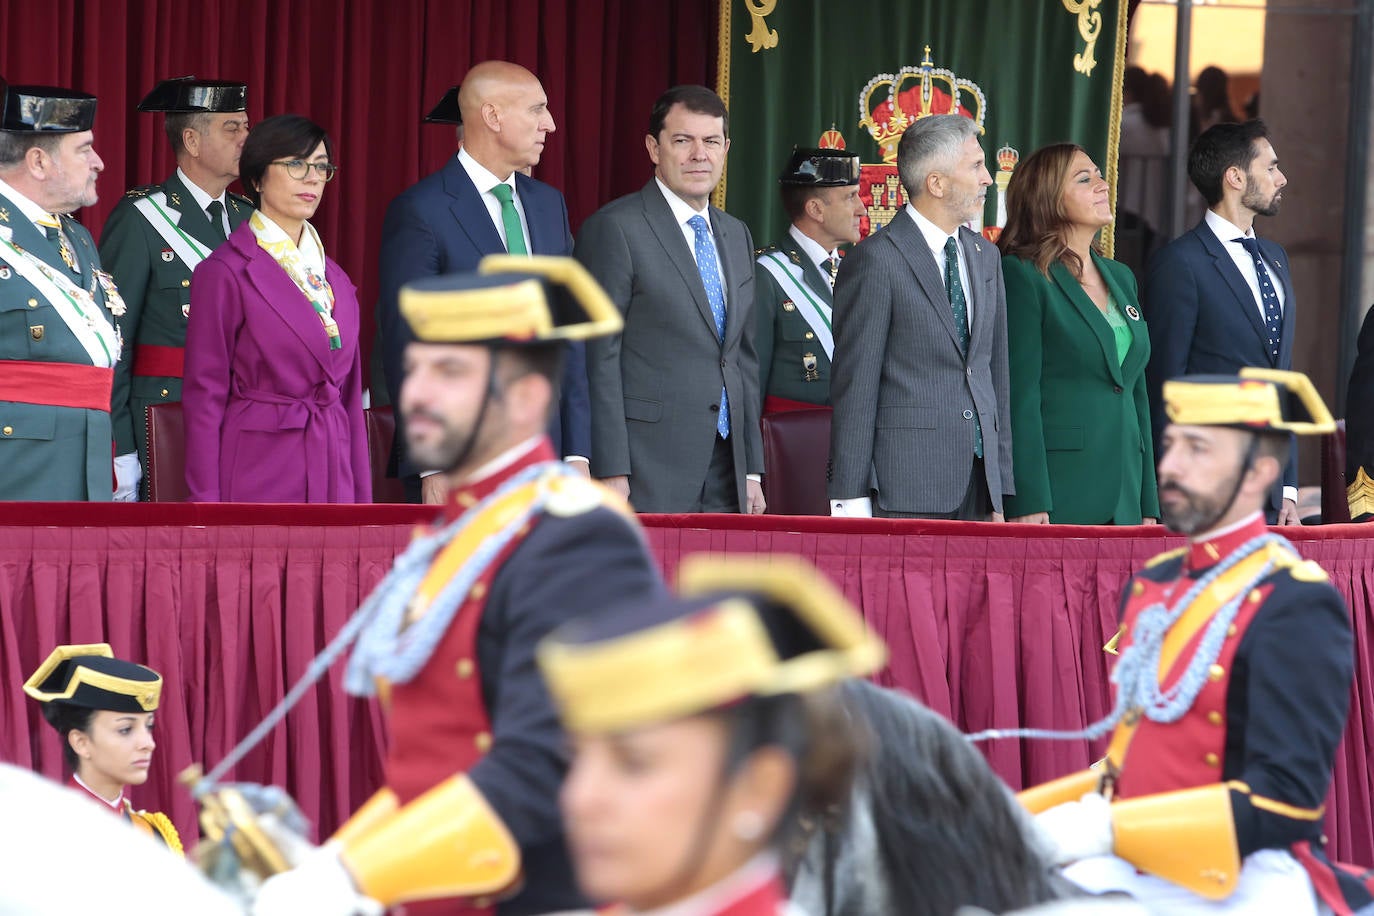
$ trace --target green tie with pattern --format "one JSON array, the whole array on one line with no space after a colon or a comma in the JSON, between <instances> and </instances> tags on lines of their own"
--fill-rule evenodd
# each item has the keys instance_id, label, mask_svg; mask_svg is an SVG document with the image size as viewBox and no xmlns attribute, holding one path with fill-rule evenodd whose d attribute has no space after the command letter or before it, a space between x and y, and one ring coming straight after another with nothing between
<instances>
[{"instance_id":1,"label":"green tie with pattern","mask_svg":"<svg viewBox=\"0 0 1374 916\"><path fill-rule=\"evenodd\" d=\"M945 284L952 309L962 355L967 360L969 345L969 336L967 303L959 274L957 242L952 235L945 243ZM980 421L975 410L974 414L975 430L974 452L976 457L983 457L983 438Z\"/></svg>"},{"instance_id":2,"label":"green tie with pattern","mask_svg":"<svg viewBox=\"0 0 1374 916\"><path fill-rule=\"evenodd\" d=\"M504 183L492 187L491 192L501 203L501 215L507 243L507 249L510 254L517 255L527 255L528 251L524 241L524 236L519 214L516 209L513 199L513 192L511 187Z\"/></svg>"}]
</instances>

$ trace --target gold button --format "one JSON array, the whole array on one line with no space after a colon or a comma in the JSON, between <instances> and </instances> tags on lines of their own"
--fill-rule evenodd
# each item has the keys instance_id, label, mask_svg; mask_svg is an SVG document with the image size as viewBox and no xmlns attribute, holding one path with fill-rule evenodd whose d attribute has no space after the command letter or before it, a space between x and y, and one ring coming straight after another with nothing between
<instances>
[{"instance_id":1,"label":"gold button","mask_svg":"<svg viewBox=\"0 0 1374 916\"><path fill-rule=\"evenodd\" d=\"M190 283L190 279L184 279L180 282L183 288L189 287Z\"/></svg>"},{"instance_id":2,"label":"gold button","mask_svg":"<svg viewBox=\"0 0 1374 916\"><path fill-rule=\"evenodd\" d=\"M804 334L805 339L809 340L814 339L814 333L809 331Z\"/></svg>"},{"instance_id":3,"label":"gold button","mask_svg":"<svg viewBox=\"0 0 1374 916\"><path fill-rule=\"evenodd\" d=\"M489 750L492 744L492 738L490 734L486 732L479 732L474 739L476 748L481 752L485 753Z\"/></svg>"},{"instance_id":4,"label":"gold button","mask_svg":"<svg viewBox=\"0 0 1374 916\"><path fill-rule=\"evenodd\" d=\"M35 298L30 298L27 303L30 308L36 308L38 305L38 300Z\"/></svg>"},{"instance_id":5,"label":"gold button","mask_svg":"<svg viewBox=\"0 0 1374 916\"><path fill-rule=\"evenodd\" d=\"M1248 598L1251 603L1259 603L1262 598L1262 592L1258 589L1253 589L1249 594Z\"/></svg>"},{"instance_id":6,"label":"gold button","mask_svg":"<svg viewBox=\"0 0 1374 916\"><path fill-rule=\"evenodd\" d=\"M1213 664L1209 669L1209 680L1215 682L1220 680L1224 677L1226 672L1224 667L1218 664Z\"/></svg>"},{"instance_id":7,"label":"gold button","mask_svg":"<svg viewBox=\"0 0 1374 916\"><path fill-rule=\"evenodd\" d=\"M1210 712L1209 711L1207 718L1210 723L1214 725L1220 725L1224 723L1224 718L1221 712L1215 710Z\"/></svg>"},{"instance_id":8,"label":"gold button","mask_svg":"<svg viewBox=\"0 0 1374 916\"><path fill-rule=\"evenodd\" d=\"M1205 755L1204 762L1210 767L1217 767L1219 764L1219 757L1214 753L1209 752L1209 753Z\"/></svg>"},{"instance_id":9,"label":"gold button","mask_svg":"<svg viewBox=\"0 0 1374 916\"><path fill-rule=\"evenodd\" d=\"M163 388L165 389L161 389L161 397L165 398L169 396L169 389Z\"/></svg>"},{"instance_id":10,"label":"gold button","mask_svg":"<svg viewBox=\"0 0 1374 916\"><path fill-rule=\"evenodd\" d=\"M1229 625L1226 633L1227 637L1233 637L1237 635L1238 631L1238 626L1234 624Z\"/></svg>"},{"instance_id":11,"label":"gold button","mask_svg":"<svg viewBox=\"0 0 1374 916\"><path fill-rule=\"evenodd\" d=\"M7 425L0 431L6 436L12 435L13 431L13 427Z\"/></svg>"},{"instance_id":12,"label":"gold button","mask_svg":"<svg viewBox=\"0 0 1374 916\"><path fill-rule=\"evenodd\" d=\"M477 582L472 587L469 593L469 600L479 600L485 596L486 592L486 586L481 582Z\"/></svg>"},{"instance_id":13,"label":"gold button","mask_svg":"<svg viewBox=\"0 0 1374 916\"><path fill-rule=\"evenodd\" d=\"M456 665L456 673L459 678L466 679L470 678L473 673L474 667L472 660L465 658L459 660Z\"/></svg>"},{"instance_id":14,"label":"gold button","mask_svg":"<svg viewBox=\"0 0 1374 916\"><path fill-rule=\"evenodd\" d=\"M1143 583L1136 581L1132 587L1132 595L1135 597L1142 595L1145 589Z\"/></svg>"}]
</instances>

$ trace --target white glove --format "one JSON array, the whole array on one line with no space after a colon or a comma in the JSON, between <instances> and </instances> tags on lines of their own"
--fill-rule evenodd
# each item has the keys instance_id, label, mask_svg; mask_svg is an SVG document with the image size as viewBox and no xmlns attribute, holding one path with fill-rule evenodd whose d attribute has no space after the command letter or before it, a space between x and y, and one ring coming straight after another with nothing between
<instances>
[{"instance_id":1,"label":"white glove","mask_svg":"<svg viewBox=\"0 0 1374 916\"><path fill-rule=\"evenodd\" d=\"M872 500L869 496L860 498L840 499L830 499L831 517L873 518Z\"/></svg>"},{"instance_id":2,"label":"white glove","mask_svg":"<svg viewBox=\"0 0 1374 916\"><path fill-rule=\"evenodd\" d=\"M261 887L253 904L252 916L296 916L307 913L313 916L382 916L384 909L379 903L359 893L340 859L337 844L329 843L313 851L294 869L271 877Z\"/></svg>"},{"instance_id":3,"label":"white glove","mask_svg":"<svg viewBox=\"0 0 1374 916\"><path fill-rule=\"evenodd\" d=\"M1035 817L1035 824L1047 842L1053 864L1061 865L1111 853L1114 845L1110 802L1099 793L1089 792L1079 801L1064 803L1044 811Z\"/></svg>"},{"instance_id":4,"label":"white glove","mask_svg":"<svg viewBox=\"0 0 1374 916\"><path fill-rule=\"evenodd\" d=\"M133 502L138 500L138 485L143 475L137 452L114 457L113 462L117 485L113 497L113 501L124 502Z\"/></svg>"}]
</instances>

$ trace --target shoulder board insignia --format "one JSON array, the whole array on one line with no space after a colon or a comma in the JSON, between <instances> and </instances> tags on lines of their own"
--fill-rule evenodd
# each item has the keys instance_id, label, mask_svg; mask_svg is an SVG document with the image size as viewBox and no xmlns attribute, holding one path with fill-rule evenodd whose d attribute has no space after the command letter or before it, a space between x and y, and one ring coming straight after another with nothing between
<instances>
[{"instance_id":1,"label":"shoulder board insignia","mask_svg":"<svg viewBox=\"0 0 1374 916\"><path fill-rule=\"evenodd\" d=\"M126 191L124 196L127 198L136 199L146 197L152 193L161 189L160 185L146 185L132 188Z\"/></svg>"},{"instance_id":2,"label":"shoulder board insignia","mask_svg":"<svg viewBox=\"0 0 1374 916\"><path fill-rule=\"evenodd\" d=\"M584 514L604 504L611 491L599 484L579 476L558 475L550 479L548 483L549 492L544 507L546 512L559 517L571 517Z\"/></svg>"},{"instance_id":3,"label":"shoulder board insignia","mask_svg":"<svg viewBox=\"0 0 1374 916\"><path fill-rule=\"evenodd\" d=\"M755 257L757 258L770 253L776 252L781 250L777 244L771 244L755 250Z\"/></svg>"},{"instance_id":4,"label":"shoulder board insignia","mask_svg":"<svg viewBox=\"0 0 1374 916\"><path fill-rule=\"evenodd\" d=\"M226 196L232 206L236 208L241 207L252 209L253 205L250 199L243 195L232 192L228 192Z\"/></svg>"},{"instance_id":5,"label":"shoulder board insignia","mask_svg":"<svg viewBox=\"0 0 1374 916\"><path fill-rule=\"evenodd\" d=\"M1289 574L1294 580L1302 582L1328 582L1329 578L1325 570L1314 561L1306 560L1294 564L1288 570Z\"/></svg>"},{"instance_id":6,"label":"shoulder board insignia","mask_svg":"<svg viewBox=\"0 0 1374 916\"><path fill-rule=\"evenodd\" d=\"M1180 558L1186 554L1187 547L1181 547L1176 549L1164 552L1152 558L1146 562L1145 568L1151 568L1176 558Z\"/></svg>"}]
</instances>

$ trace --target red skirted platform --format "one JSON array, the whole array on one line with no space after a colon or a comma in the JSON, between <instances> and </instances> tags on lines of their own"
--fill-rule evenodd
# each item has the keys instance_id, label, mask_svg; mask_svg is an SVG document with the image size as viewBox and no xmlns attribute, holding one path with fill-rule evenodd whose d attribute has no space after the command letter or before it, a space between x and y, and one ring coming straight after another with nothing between
<instances>
[{"instance_id":1,"label":"red skirted platform","mask_svg":"<svg viewBox=\"0 0 1374 916\"><path fill-rule=\"evenodd\" d=\"M385 572L414 522L430 514L419 507L7 504L0 506L0 685L0 759L60 775L58 739L18 687L55 643L109 641L122 656L146 662L162 672L166 684L158 720L159 753L149 785L134 792L135 804L165 809L185 833L194 830L193 807L174 775L193 760L212 764L263 715ZM670 577L684 554L702 551L797 553L813 561L843 587L892 648L892 662L879 681L906 688L966 730L1023 725L1070 729L1106 713L1108 659L1100 649L1114 630L1119 591L1132 570L1178 541L1157 528L1032 527L943 522L692 515L643 517L651 544ZM327 834L378 785L382 722L375 706L344 698L338 668L238 770L236 778L285 784ZM1374 727L1374 613L1374 528L1334 526L1286 532L1306 556L1322 564L1351 605L1359 653L1351 721L1337 764L1328 831L1337 856L1374 865L1374 816L1369 759ZM1052 777L1086 765L1098 750L1080 742L1010 742L985 746L993 765L1014 787Z\"/></svg>"}]
</instances>

